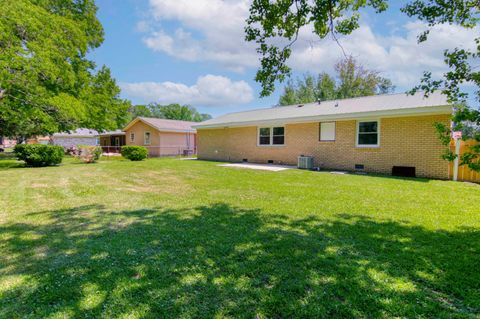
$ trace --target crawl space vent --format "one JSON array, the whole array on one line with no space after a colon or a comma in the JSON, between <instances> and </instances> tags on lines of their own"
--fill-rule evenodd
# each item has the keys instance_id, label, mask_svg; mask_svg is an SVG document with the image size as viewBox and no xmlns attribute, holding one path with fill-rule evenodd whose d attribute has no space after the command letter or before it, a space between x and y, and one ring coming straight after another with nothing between
<instances>
[{"instance_id":1,"label":"crawl space vent","mask_svg":"<svg viewBox=\"0 0 480 319\"><path fill-rule=\"evenodd\" d=\"M406 177L416 177L416 169L415 167L399 166L393 166L392 170L392 174L393 176Z\"/></svg>"}]
</instances>

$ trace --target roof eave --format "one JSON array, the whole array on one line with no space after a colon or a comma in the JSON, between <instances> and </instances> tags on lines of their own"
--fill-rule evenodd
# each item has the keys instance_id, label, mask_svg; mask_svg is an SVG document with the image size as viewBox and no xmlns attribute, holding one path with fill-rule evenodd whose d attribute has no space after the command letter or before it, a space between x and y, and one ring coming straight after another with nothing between
<instances>
[{"instance_id":1,"label":"roof eave","mask_svg":"<svg viewBox=\"0 0 480 319\"><path fill-rule=\"evenodd\" d=\"M126 133L122 131L122 132L113 133L109 133L99 134L100 137L117 136L116 135L124 136Z\"/></svg>"},{"instance_id":2,"label":"roof eave","mask_svg":"<svg viewBox=\"0 0 480 319\"><path fill-rule=\"evenodd\" d=\"M66 134L68 135L52 135L53 138L61 137L65 138L63 137L74 138L94 138L100 136L98 135L70 135Z\"/></svg>"},{"instance_id":3,"label":"roof eave","mask_svg":"<svg viewBox=\"0 0 480 319\"><path fill-rule=\"evenodd\" d=\"M183 129L168 129L159 127L140 117L137 117L137 118L131 121L126 127L121 130L125 132L129 129L134 125L140 121L145 124L160 132L184 133L196 133L196 129L187 130Z\"/></svg>"},{"instance_id":4,"label":"roof eave","mask_svg":"<svg viewBox=\"0 0 480 319\"><path fill-rule=\"evenodd\" d=\"M386 110L382 111L358 112L340 114L324 115L310 116L291 118L254 121L232 122L219 123L208 125L209 124L201 125L195 125L194 128L199 129L221 128L230 127L239 127L263 125L282 124L288 124L303 123L332 120L348 120L364 118L383 117L403 117L419 115L428 115L451 114L453 110L451 105L443 105L445 106L422 107L403 109Z\"/></svg>"}]
</instances>

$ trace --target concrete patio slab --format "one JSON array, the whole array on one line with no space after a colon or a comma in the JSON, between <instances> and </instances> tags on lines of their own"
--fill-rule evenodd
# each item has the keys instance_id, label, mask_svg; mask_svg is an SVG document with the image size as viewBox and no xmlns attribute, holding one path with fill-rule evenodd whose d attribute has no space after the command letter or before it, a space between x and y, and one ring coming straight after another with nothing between
<instances>
[{"instance_id":1,"label":"concrete patio slab","mask_svg":"<svg viewBox=\"0 0 480 319\"><path fill-rule=\"evenodd\" d=\"M280 165L266 164L262 164L240 163L233 163L231 164L220 164L217 166L228 167L239 168L248 169L261 170L277 172L286 170L291 169L296 169L296 167L292 166Z\"/></svg>"}]
</instances>

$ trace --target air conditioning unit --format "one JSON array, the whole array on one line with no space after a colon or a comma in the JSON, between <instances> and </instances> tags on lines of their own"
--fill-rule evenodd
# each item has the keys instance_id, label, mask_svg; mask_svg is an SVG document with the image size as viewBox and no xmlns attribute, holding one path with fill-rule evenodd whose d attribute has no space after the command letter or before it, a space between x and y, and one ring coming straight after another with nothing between
<instances>
[{"instance_id":1,"label":"air conditioning unit","mask_svg":"<svg viewBox=\"0 0 480 319\"><path fill-rule=\"evenodd\" d=\"M306 156L302 155L298 157L298 168L301 169L313 170L314 166L313 161L314 158L311 156Z\"/></svg>"}]
</instances>

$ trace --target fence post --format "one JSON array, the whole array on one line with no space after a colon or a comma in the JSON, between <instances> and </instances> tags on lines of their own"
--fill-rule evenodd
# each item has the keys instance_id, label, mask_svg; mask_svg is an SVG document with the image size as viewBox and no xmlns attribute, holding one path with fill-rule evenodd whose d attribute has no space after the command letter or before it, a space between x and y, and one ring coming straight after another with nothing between
<instances>
[{"instance_id":1,"label":"fence post","mask_svg":"<svg viewBox=\"0 0 480 319\"><path fill-rule=\"evenodd\" d=\"M455 139L455 151L456 157L454 161L454 165L453 180L456 181L458 180L459 159L460 155L460 148L461 140L459 139Z\"/></svg>"},{"instance_id":2,"label":"fence post","mask_svg":"<svg viewBox=\"0 0 480 319\"><path fill-rule=\"evenodd\" d=\"M462 134L462 131L453 131L452 134L452 138L454 139L455 143L455 154L456 156L454 161L454 165L453 180L456 181L458 180L458 172L459 166L460 150Z\"/></svg>"}]
</instances>

